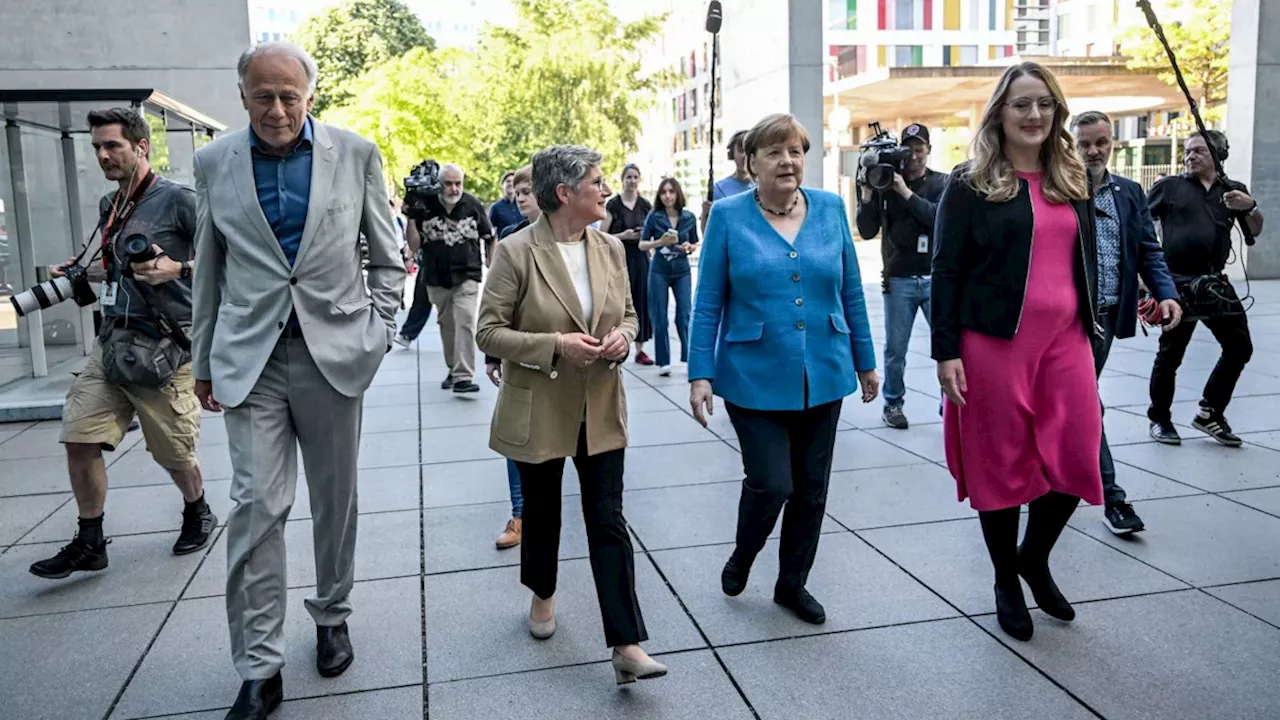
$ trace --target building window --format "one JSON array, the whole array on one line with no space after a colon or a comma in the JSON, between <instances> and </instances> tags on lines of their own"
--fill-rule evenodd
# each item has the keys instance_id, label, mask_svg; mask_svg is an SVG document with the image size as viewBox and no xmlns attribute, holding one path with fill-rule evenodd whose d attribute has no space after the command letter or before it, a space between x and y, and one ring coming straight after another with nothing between
<instances>
[{"instance_id":1,"label":"building window","mask_svg":"<svg viewBox=\"0 0 1280 720\"><path fill-rule=\"evenodd\" d=\"M275 8L269 8L267 12L267 16L269 21L275 21Z\"/></svg>"},{"instance_id":2,"label":"building window","mask_svg":"<svg viewBox=\"0 0 1280 720\"><path fill-rule=\"evenodd\" d=\"M260 42L268 42L270 38L269 32L262 32L260 35Z\"/></svg>"},{"instance_id":3,"label":"building window","mask_svg":"<svg viewBox=\"0 0 1280 720\"><path fill-rule=\"evenodd\" d=\"M273 34L273 40L276 41L280 41L281 39L281 34L277 32Z\"/></svg>"},{"instance_id":4,"label":"building window","mask_svg":"<svg viewBox=\"0 0 1280 720\"><path fill-rule=\"evenodd\" d=\"M846 30L857 30L857 0L828 0L828 25L829 29Z\"/></svg>"}]
</instances>

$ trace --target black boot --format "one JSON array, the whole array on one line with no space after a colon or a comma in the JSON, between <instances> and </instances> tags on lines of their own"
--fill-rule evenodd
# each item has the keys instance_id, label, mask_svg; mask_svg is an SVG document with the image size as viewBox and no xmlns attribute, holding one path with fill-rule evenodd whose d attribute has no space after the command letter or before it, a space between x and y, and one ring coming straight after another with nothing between
<instances>
[{"instance_id":1,"label":"black boot","mask_svg":"<svg viewBox=\"0 0 1280 720\"><path fill-rule=\"evenodd\" d=\"M320 675L327 678L335 677L342 674L351 664L355 658L349 635L348 627L345 622L337 626L317 626L317 669Z\"/></svg>"},{"instance_id":2,"label":"black boot","mask_svg":"<svg viewBox=\"0 0 1280 720\"><path fill-rule=\"evenodd\" d=\"M250 680L243 683L235 702L226 715L224 720L266 720L269 714L279 707L283 699L282 676L277 672L273 677L265 680Z\"/></svg>"},{"instance_id":3,"label":"black boot","mask_svg":"<svg viewBox=\"0 0 1280 720\"><path fill-rule=\"evenodd\" d=\"M1075 611L1056 586L1048 567L1049 555L1079 503L1080 498L1052 491L1031 502L1026 534L1018 552L1018 572L1025 580L1039 608L1052 617L1067 622L1074 620Z\"/></svg>"},{"instance_id":4,"label":"black boot","mask_svg":"<svg viewBox=\"0 0 1280 720\"><path fill-rule=\"evenodd\" d=\"M1017 541L1020 507L992 511L980 511L979 516L984 538L995 573L995 602L998 622L1005 632L1016 639L1023 641L1030 640L1035 629L1024 599L1018 577L1018 560Z\"/></svg>"},{"instance_id":5,"label":"black boot","mask_svg":"<svg viewBox=\"0 0 1280 720\"><path fill-rule=\"evenodd\" d=\"M742 593L746 587L752 563L751 559L742 558L736 548L722 570L721 580L723 592L729 596L736 596Z\"/></svg>"}]
</instances>

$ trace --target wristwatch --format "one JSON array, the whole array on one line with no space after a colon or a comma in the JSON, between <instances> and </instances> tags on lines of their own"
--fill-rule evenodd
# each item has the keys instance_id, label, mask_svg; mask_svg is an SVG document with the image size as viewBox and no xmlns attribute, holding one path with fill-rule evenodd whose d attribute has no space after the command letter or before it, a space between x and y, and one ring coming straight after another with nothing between
<instances>
[{"instance_id":1,"label":"wristwatch","mask_svg":"<svg viewBox=\"0 0 1280 720\"><path fill-rule=\"evenodd\" d=\"M192 276L192 269L189 261L180 261L180 280L190 280Z\"/></svg>"}]
</instances>

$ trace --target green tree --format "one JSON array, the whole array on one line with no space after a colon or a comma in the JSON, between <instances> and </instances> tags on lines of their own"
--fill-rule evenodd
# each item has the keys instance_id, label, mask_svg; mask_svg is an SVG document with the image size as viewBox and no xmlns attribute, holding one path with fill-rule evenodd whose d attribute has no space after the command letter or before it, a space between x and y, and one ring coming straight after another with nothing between
<instances>
[{"instance_id":1,"label":"green tree","mask_svg":"<svg viewBox=\"0 0 1280 720\"><path fill-rule=\"evenodd\" d=\"M1219 0L1167 0L1153 4L1192 95L1206 112L1226 102L1229 62L1229 42L1231 18L1230 3ZM1122 51L1130 57L1129 67L1136 69L1157 69L1162 80L1176 87L1176 80L1164 49L1152 30L1144 22L1128 30L1122 41Z\"/></svg>"},{"instance_id":2,"label":"green tree","mask_svg":"<svg viewBox=\"0 0 1280 720\"><path fill-rule=\"evenodd\" d=\"M399 0L346 0L340 4L307 20L293 36L293 40L307 50L316 61L319 73L314 112L319 113L347 102L351 98L350 84L360 75L415 48L435 49L435 42L427 33L415 14Z\"/></svg>"}]
</instances>

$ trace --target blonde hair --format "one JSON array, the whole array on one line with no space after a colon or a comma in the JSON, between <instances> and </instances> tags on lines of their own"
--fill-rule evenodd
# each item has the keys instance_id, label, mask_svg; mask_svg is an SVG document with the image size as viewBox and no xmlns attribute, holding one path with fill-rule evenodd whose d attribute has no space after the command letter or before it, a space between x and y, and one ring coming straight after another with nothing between
<instances>
[{"instance_id":1,"label":"blonde hair","mask_svg":"<svg viewBox=\"0 0 1280 720\"><path fill-rule=\"evenodd\" d=\"M1050 202L1061 203L1088 198L1087 174L1083 162L1075 150L1073 139L1065 127L1069 112L1062 90L1051 72L1038 63L1024 62L1007 69L1002 75L984 111L979 128L971 144L971 162L964 175L967 185L994 202L1003 202L1014 199L1019 191L1019 183L1014 168L1004 152L1003 113L1012 82L1024 76L1031 76L1043 82L1058 105L1048 135L1041 148L1040 159L1044 174L1043 193Z\"/></svg>"},{"instance_id":2,"label":"blonde hair","mask_svg":"<svg viewBox=\"0 0 1280 720\"><path fill-rule=\"evenodd\" d=\"M532 184L532 165L526 165L513 172L512 182L513 186L519 184L525 183Z\"/></svg>"},{"instance_id":3,"label":"blonde hair","mask_svg":"<svg viewBox=\"0 0 1280 720\"><path fill-rule=\"evenodd\" d=\"M811 145L810 135L793 114L777 113L766 116L747 132L743 141L744 152L749 158L761 149L782 142L786 142L794 139L799 141L805 153L809 152ZM748 171L754 178L755 172L752 163L748 162Z\"/></svg>"}]
</instances>

